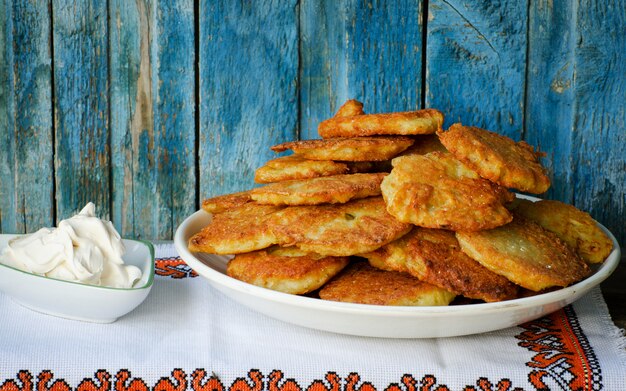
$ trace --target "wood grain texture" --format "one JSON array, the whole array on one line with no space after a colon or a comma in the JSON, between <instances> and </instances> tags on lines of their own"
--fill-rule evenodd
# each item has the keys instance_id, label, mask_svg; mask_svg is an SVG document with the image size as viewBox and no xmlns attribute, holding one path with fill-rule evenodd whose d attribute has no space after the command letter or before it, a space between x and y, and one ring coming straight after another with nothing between
<instances>
[{"instance_id":1,"label":"wood grain texture","mask_svg":"<svg viewBox=\"0 0 626 391\"><path fill-rule=\"evenodd\" d=\"M548 154L547 162L551 170L553 185L547 196L573 204L589 213L613 232L622 244L626 238L626 227L623 222L626 208L626 72L626 1L595 2L597 1L562 1L534 3L530 14L530 32L527 116L527 139L532 143L541 145Z\"/></svg>"},{"instance_id":2,"label":"wood grain texture","mask_svg":"<svg viewBox=\"0 0 626 391\"><path fill-rule=\"evenodd\" d=\"M0 83L4 87L0 89L0 209L0 232L19 232L17 220L18 215L15 190L16 184L14 172L16 167L14 134L15 122L15 104L14 100L15 86L13 69L14 61L12 46L13 40L13 14L10 0L4 0L0 9Z\"/></svg>"},{"instance_id":3,"label":"wood grain texture","mask_svg":"<svg viewBox=\"0 0 626 391\"><path fill-rule=\"evenodd\" d=\"M90 200L96 202L99 215L111 219L124 236L151 239L169 239L180 222L206 197L252 188L254 170L276 155L268 147L288 140L317 138L317 123L333 114L347 98L364 100L367 113L418 109L423 92L426 106L439 108L447 114L446 127L457 120L525 140L544 151L554 186L545 196L571 203L588 212L615 233L622 245L626 242L626 31L626 0L582 0L492 1L428 0L428 11L421 0L259 1L255 2L146 0L90 2L71 0L0 0L0 232L30 232L74 213Z\"/></svg>"},{"instance_id":4,"label":"wood grain texture","mask_svg":"<svg viewBox=\"0 0 626 391\"><path fill-rule=\"evenodd\" d=\"M111 3L110 29L111 33L111 111L113 219L124 236L162 239L171 238L177 226L196 208L195 147L195 50L193 4L191 0L177 3L145 1L129 2L116 0Z\"/></svg>"},{"instance_id":5,"label":"wood grain texture","mask_svg":"<svg viewBox=\"0 0 626 391\"><path fill-rule=\"evenodd\" d=\"M88 201L96 203L96 212L100 217L109 218L110 204L110 155L109 144L107 6L106 2L93 2L52 0L53 15L54 73L54 102L56 193L57 220L67 218L81 209Z\"/></svg>"},{"instance_id":6,"label":"wood grain texture","mask_svg":"<svg viewBox=\"0 0 626 391\"><path fill-rule=\"evenodd\" d=\"M345 100L355 98L363 101L365 112L383 112L413 110L420 107L422 88L422 2L406 0L387 2L372 0L346 0L327 2L305 0L300 3L300 56L301 60L300 83L300 139L318 138L317 129L319 122L333 115Z\"/></svg>"},{"instance_id":7,"label":"wood grain texture","mask_svg":"<svg viewBox=\"0 0 626 391\"><path fill-rule=\"evenodd\" d=\"M574 138L572 155L577 161L574 177L574 204L589 213L616 233L622 244L626 237L626 147L626 0L600 1L584 0L579 2L576 12L577 24L575 57L575 99L573 129Z\"/></svg>"},{"instance_id":8,"label":"wood grain texture","mask_svg":"<svg viewBox=\"0 0 626 391\"><path fill-rule=\"evenodd\" d=\"M446 116L445 127L457 122L489 129L518 140L522 137L527 25L527 1L505 0L470 2L455 0L430 0L427 28L426 85L426 106L441 109Z\"/></svg>"},{"instance_id":9,"label":"wood grain texture","mask_svg":"<svg viewBox=\"0 0 626 391\"><path fill-rule=\"evenodd\" d=\"M53 187L51 89L50 16L48 6L45 2L20 1L3 1L0 13L0 76L1 83L0 94L0 226L1 232L31 232L52 224L53 216Z\"/></svg>"},{"instance_id":10,"label":"wood grain texture","mask_svg":"<svg viewBox=\"0 0 626 391\"><path fill-rule=\"evenodd\" d=\"M575 31L572 27L573 9L569 0L560 1L554 2L542 1L532 3L529 14L528 71L526 83L527 93L525 108L526 123L525 138L532 145L537 146L548 155L541 162L548 168L552 182L551 190L544 196L572 203L574 190L574 173L577 162L572 155L573 150L572 137L574 90L574 66Z\"/></svg>"},{"instance_id":11,"label":"wood grain texture","mask_svg":"<svg viewBox=\"0 0 626 391\"><path fill-rule=\"evenodd\" d=\"M110 49L110 84L111 140L112 218L118 231L125 237L152 237L152 229L154 205L154 190L156 186L154 173L154 128L151 55L151 39L154 33L153 18L154 4L150 1L136 1L112 0L110 4L109 15ZM146 145L141 149L140 139L147 140Z\"/></svg>"},{"instance_id":12,"label":"wood grain texture","mask_svg":"<svg viewBox=\"0 0 626 391\"><path fill-rule=\"evenodd\" d=\"M155 207L152 212L153 237L164 239L172 237L179 224L196 209L196 172L195 75L194 0L184 0L173 2L162 0L158 4L156 13L153 58L154 67L152 83L154 112L155 180L154 194L146 193L144 197L155 197Z\"/></svg>"},{"instance_id":13,"label":"wood grain texture","mask_svg":"<svg viewBox=\"0 0 626 391\"><path fill-rule=\"evenodd\" d=\"M199 98L200 122L199 149L200 198L252 188L254 170L274 156L270 146L296 138L298 112L296 83L298 66L297 9L295 1L234 2L224 1L201 1L199 5L200 28L199 63L200 94Z\"/></svg>"}]
</instances>

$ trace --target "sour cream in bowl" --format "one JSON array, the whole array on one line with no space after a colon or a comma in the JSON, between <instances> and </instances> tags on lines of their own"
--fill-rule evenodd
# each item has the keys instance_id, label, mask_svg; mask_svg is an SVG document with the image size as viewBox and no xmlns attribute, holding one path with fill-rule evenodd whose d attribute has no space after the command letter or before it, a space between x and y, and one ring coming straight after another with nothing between
<instances>
[{"instance_id":1,"label":"sour cream in bowl","mask_svg":"<svg viewBox=\"0 0 626 391\"><path fill-rule=\"evenodd\" d=\"M151 243L121 239L111 222L96 217L94 203L89 203L80 213L59 223L56 228L43 228L31 234L23 235L0 235L0 290L13 298L17 302L35 311L72 319L105 323L111 322L134 309L146 298L152 286L154 275L154 251Z\"/></svg>"}]
</instances>

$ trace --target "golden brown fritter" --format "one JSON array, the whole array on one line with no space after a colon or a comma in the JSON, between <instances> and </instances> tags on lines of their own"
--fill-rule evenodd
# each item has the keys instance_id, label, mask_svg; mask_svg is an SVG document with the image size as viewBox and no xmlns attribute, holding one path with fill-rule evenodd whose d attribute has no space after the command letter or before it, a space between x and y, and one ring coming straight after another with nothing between
<instances>
[{"instance_id":1,"label":"golden brown fritter","mask_svg":"<svg viewBox=\"0 0 626 391\"><path fill-rule=\"evenodd\" d=\"M352 116L361 115L365 114L363 110L363 104L357 100L352 99L345 102L339 109L335 115L335 117L347 117Z\"/></svg>"},{"instance_id":2,"label":"golden brown fritter","mask_svg":"<svg viewBox=\"0 0 626 391\"><path fill-rule=\"evenodd\" d=\"M286 150L291 150L295 153L307 159L316 160L359 161L382 161L391 159L412 145L415 141L409 137L397 136L380 136L376 137L352 137L295 141L282 143L271 147L274 152L282 152Z\"/></svg>"},{"instance_id":3,"label":"golden brown fritter","mask_svg":"<svg viewBox=\"0 0 626 391\"><path fill-rule=\"evenodd\" d=\"M437 133L444 146L458 159L474 170L482 177L506 187L537 194L547 191L550 186L550 180L544 167L538 161L542 154L534 151L534 148L523 141L516 142L505 136L476 127L454 124L446 131Z\"/></svg>"},{"instance_id":4,"label":"golden brown fritter","mask_svg":"<svg viewBox=\"0 0 626 391\"><path fill-rule=\"evenodd\" d=\"M454 230L467 230L472 231L496 227L508 223L512 218L510 212L502 205L515 197L505 189L479 176L448 153L433 152L425 155L414 155L402 156L392 160L393 168L391 172L382 182L381 188L389 213L401 221L429 228L442 228Z\"/></svg>"},{"instance_id":5,"label":"golden brown fritter","mask_svg":"<svg viewBox=\"0 0 626 391\"><path fill-rule=\"evenodd\" d=\"M217 254L235 254L248 252L265 248L278 243L278 239L273 235L267 223L270 216L284 208L270 205L262 205L251 202L239 207L227 210L213 216L211 222L199 232L190 238L188 247L191 252L201 252Z\"/></svg>"},{"instance_id":6,"label":"golden brown fritter","mask_svg":"<svg viewBox=\"0 0 626 391\"><path fill-rule=\"evenodd\" d=\"M280 157L269 161L255 171L255 182L260 183L269 183L280 182L288 180L298 180L326 176L345 174L350 173L350 168L347 163L330 161L317 161L304 158L298 155L289 155L291 156Z\"/></svg>"},{"instance_id":7,"label":"golden brown fritter","mask_svg":"<svg viewBox=\"0 0 626 391\"><path fill-rule=\"evenodd\" d=\"M444 230L415 227L411 232L371 253L361 254L377 267L382 264L386 270L394 270L408 273L421 280L465 297L492 302L516 298L518 287L505 278L489 270L462 252L453 232Z\"/></svg>"},{"instance_id":8,"label":"golden brown fritter","mask_svg":"<svg viewBox=\"0 0 626 391\"><path fill-rule=\"evenodd\" d=\"M409 135L432 134L442 129L444 118L443 114L439 111L434 109L422 109L424 110L402 112L373 114L368 114L340 117L336 116L321 122L318 127L318 132L320 136L324 138L347 137L355 137L379 135Z\"/></svg>"},{"instance_id":9,"label":"golden brown fritter","mask_svg":"<svg viewBox=\"0 0 626 391\"><path fill-rule=\"evenodd\" d=\"M239 207L251 201L250 195L250 191L244 191L235 193L223 195L203 200L202 205L202 209L207 212L213 214L222 212L226 210L234 208Z\"/></svg>"},{"instance_id":10,"label":"golden brown fritter","mask_svg":"<svg viewBox=\"0 0 626 391\"><path fill-rule=\"evenodd\" d=\"M251 198L261 204L286 205L314 205L326 203L344 203L350 200L372 196L380 195L380 184L386 173L365 173L359 174L336 175L302 180L286 181L275 183L251 190Z\"/></svg>"},{"instance_id":11,"label":"golden brown fritter","mask_svg":"<svg viewBox=\"0 0 626 391\"><path fill-rule=\"evenodd\" d=\"M242 281L261 287L292 294L304 294L316 290L338 273L349 263L349 257L327 257L291 248L282 248L276 246L266 249L237 255L229 261L227 268L227 275Z\"/></svg>"},{"instance_id":12,"label":"golden brown fritter","mask_svg":"<svg viewBox=\"0 0 626 391\"><path fill-rule=\"evenodd\" d=\"M464 252L492 271L527 289L538 291L551 287L565 287L584 278L589 274L590 270L585 261L581 258L554 234L544 229L534 222L516 216L512 222L504 226L488 230L473 232L457 232L456 236Z\"/></svg>"},{"instance_id":13,"label":"golden brown fritter","mask_svg":"<svg viewBox=\"0 0 626 391\"><path fill-rule=\"evenodd\" d=\"M339 275L322 287L319 293L320 298L326 300L376 305L413 306L436 306L447 305L456 297L453 293L419 280L405 273L377 269L364 262L354 262Z\"/></svg>"},{"instance_id":14,"label":"golden brown fritter","mask_svg":"<svg viewBox=\"0 0 626 391\"><path fill-rule=\"evenodd\" d=\"M514 212L538 224L549 231L553 232L573 249L588 263L599 263L604 261L612 251L613 245L612 241L597 224L595 220L587 213L580 210L573 206L558 201L542 200L535 202L520 199Z\"/></svg>"},{"instance_id":15,"label":"golden brown fritter","mask_svg":"<svg viewBox=\"0 0 626 391\"><path fill-rule=\"evenodd\" d=\"M410 225L398 222L395 218L387 213L383 199L379 197L371 197L342 204L311 206L303 206L289 207L273 215L268 223L277 239L279 244L285 246L296 246L305 251L332 256L347 256L372 251L398 238L410 230Z\"/></svg>"},{"instance_id":16,"label":"golden brown fritter","mask_svg":"<svg viewBox=\"0 0 626 391\"><path fill-rule=\"evenodd\" d=\"M441 142L436 134L431 134L429 135L417 136L413 136L414 144L401 153L399 156L412 155L416 154L419 155L423 155L427 154L431 152L448 152Z\"/></svg>"}]
</instances>

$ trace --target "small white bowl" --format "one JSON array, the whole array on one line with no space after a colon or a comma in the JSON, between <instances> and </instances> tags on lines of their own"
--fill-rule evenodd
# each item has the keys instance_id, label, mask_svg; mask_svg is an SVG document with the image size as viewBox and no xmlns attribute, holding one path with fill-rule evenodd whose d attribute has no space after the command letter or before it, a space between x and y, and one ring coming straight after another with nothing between
<instances>
[{"instance_id":1,"label":"small white bowl","mask_svg":"<svg viewBox=\"0 0 626 391\"><path fill-rule=\"evenodd\" d=\"M139 267L142 271L142 278L131 288L111 288L66 281L33 274L0 263L0 290L9 296L18 303L35 311L59 317L76 320L100 323L109 323L133 310L144 301L152 287L155 273L154 266L154 248L149 242L122 239L126 249L123 259L126 264ZM7 245L9 241L19 235L0 235L0 253Z\"/></svg>"}]
</instances>

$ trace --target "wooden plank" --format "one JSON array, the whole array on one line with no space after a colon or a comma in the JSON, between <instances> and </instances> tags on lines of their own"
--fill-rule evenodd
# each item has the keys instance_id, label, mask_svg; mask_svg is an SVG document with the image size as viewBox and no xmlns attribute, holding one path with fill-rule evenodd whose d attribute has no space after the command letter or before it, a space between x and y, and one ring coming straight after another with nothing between
<instances>
[{"instance_id":1,"label":"wooden plank","mask_svg":"<svg viewBox=\"0 0 626 391\"><path fill-rule=\"evenodd\" d=\"M123 237L149 238L153 237L152 229L155 220L153 214L155 202L154 191L156 187L154 171L155 154L154 149L154 126L151 59L152 15L153 4L149 1L130 2L122 0L112 0L110 4L109 15L110 49L110 84L111 140L112 220Z\"/></svg>"},{"instance_id":2,"label":"wooden plank","mask_svg":"<svg viewBox=\"0 0 626 391\"><path fill-rule=\"evenodd\" d=\"M518 140L522 137L528 1L510 0L468 2L457 0L430 0L427 28L426 106L441 109L446 115L445 127L456 122L482 127L511 137Z\"/></svg>"},{"instance_id":3,"label":"wooden plank","mask_svg":"<svg viewBox=\"0 0 626 391\"><path fill-rule=\"evenodd\" d=\"M196 203L196 169L195 76L196 55L195 57L194 4L193 0L184 0L173 2L162 0L158 4L154 26L156 47L153 52L153 72L152 89L154 93L154 123L156 158L155 169L157 187L155 192L156 200L154 233L158 239L172 238L178 225L198 207Z\"/></svg>"},{"instance_id":4,"label":"wooden plank","mask_svg":"<svg viewBox=\"0 0 626 391\"><path fill-rule=\"evenodd\" d=\"M341 104L348 99L355 98L363 101L365 112L382 112L412 110L420 107L422 79L422 1L402 0L389 2L373 1L345 0L333 2L322 2L306 0L301 2L300 23L301 67L300 138L305 139L318 138L317 129L319 122L333 115Z\"/></svg>"},{"instance_id":5,"label":"wooden plank","mask_svg":"<svg viewBox=\"0 0 626 391\"><path fill-rule=\"evenodd\" d=\"M15 123L15 96L13 66L14 62L13 55L13 9L10 5L10 0L4 0L0 9L0 83L4 87L0 89L0 207L0 232L23 232L17 225L18 216L15 190L16 186L14 173L15 167L15 139L14 135Z\"/></svg>"},{"instance_id":6,"label":"wooden plank","mask_svg":"<svg viewBox=\"0 0 626 391\"><path fill-rule=\"evenodd\" d=\"M15 140L14 136L15 120L15 106L14 102L15 88L13 68L14 60L12 45L7 43L13 42L13 11L9 0L5 0L0 8L0 83L4 87L0 89L0 207L0 232L7 233L15 233L24 231L18 227L16 195L15 164Z\"/></svg>"},{"instance_id":7,"label":"wooden plank","mask_svg":"<svg viewBox=\"0 0 626 391\"><path fill-rule=\"evenodd\" d=\"M526 140L532 145L539 146L547 155L542 161L549 171L553 186L544 197L561 200L568 203L573 203L575 161L573 156L572 131L574 92L573 84L575 61L574 57L575 36L570 22L574 17L570 1L557 0L556 2L532 2L529 14L529 39L527 89L527 98L525 107L526 127Z\"/></svg>"},{"instance_id":8,"label":"wooden plank","mask_svg":"<svg viewBox=\"0 0 626 391\"><path fill-rule=\"evenodd\" d=\"M199 2L199 18L200 124L199 147L200 198L251 188L254 184L253 179L254 170L275 155L268 149L272 145L296 138L298 114L296 85L298 64L297 19L296 1L272 2L234 2L223 0L211 2Z\"/></svg>"},{"instance_id":9,"label":"wooden plank","mask_svg":"<svg viewBox=\"0 0 626 391\"><path fill-rule=\"evenodd\" d=\"M55 136L56 200L57 220L66 218L76 212L91 200L96 204L98 216L109 218L110 204L110 153L108 141L109 137L107 31L107 2L93 2L52 0L53 18L54 68L54 114Z\"/></svg>"},{"instance_id":10,"label":"wooden plank","mask_svg":"<svg viewBox=\"0 0 626 391\"><path fill-rule=\"evenodd\" d=\"M527 138L532 143L540 144L548 154L547 161L552 173L553 186L546 196L573 204L589 213L615 233L622 244L626 238L626 229L624 223L626 196L626 102L622 98L626 90L626 39L625 34L626 16L623 11L626 7L626 1L572 1L533 2L530 14L530 37L527 118Z\"/></svg>"},{"instance_id":11,"label":"wooden plank","mask_svg":"<svg viewBox=\"0 0 626 391\"><path fill-rule=\"evenodd\" d=\"M575 95L574 116L572 125L573 135L574 155L577 163L574 175L574 204L592 215L615 233L622 245L626 239L626 227L624 223L626 215L626 99L626 15L626 1L622 0L600 1L590 0L580 0L575 13L577 23L575 57Z\"/></svg>"},{"instance_id":12,"label":"wooden plank","mask_svg":"<svg viewBox=\"0 0 626 391\"><path fill-rule=\"evenodd\" d=\"M110 29L111 33L111 78L113 217L125 236L153 239L171 239L177 226L196 209L195 142L195 56L193 1L163 2L144 1L130 2L116 0L111 3Z\"/></svg>"},{"instance_id":13,"label":"wooden plank","mask_svg":"<svg viewBox=\"0 0 626 391\"><path fill-rule=\"evenodd\" d=\"M0 63L0 78L2 85L0 96L0 210L0 227L2 232L22 233L35 231L44 226L51 226L53 222L53 188L51 90L50 14L46 2L6 1L0 12Z\"/></svg>"}]
</instances>

